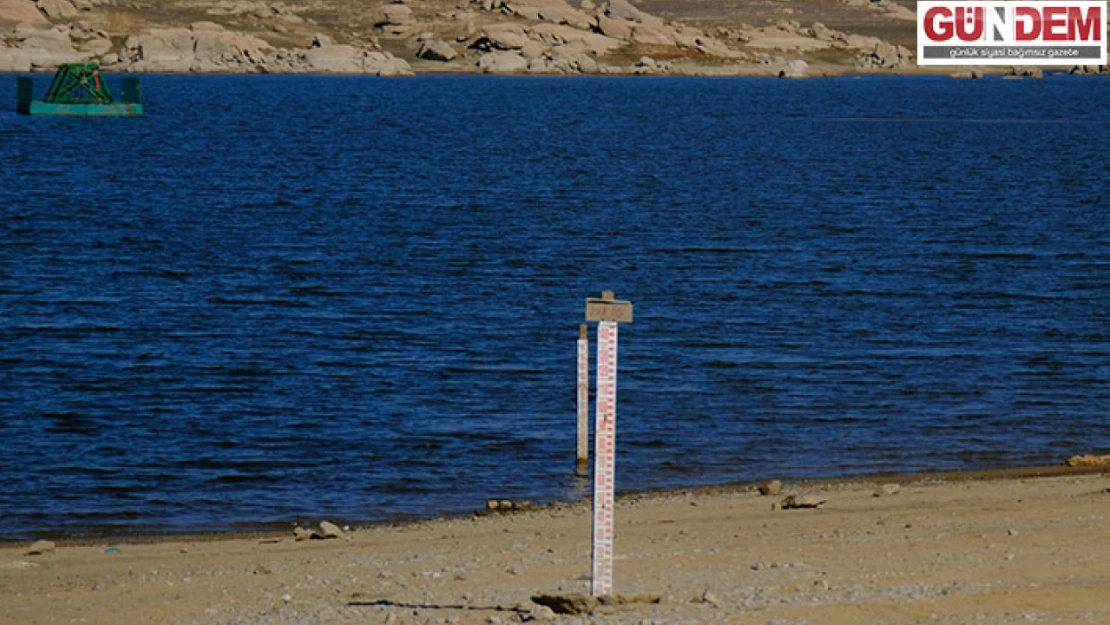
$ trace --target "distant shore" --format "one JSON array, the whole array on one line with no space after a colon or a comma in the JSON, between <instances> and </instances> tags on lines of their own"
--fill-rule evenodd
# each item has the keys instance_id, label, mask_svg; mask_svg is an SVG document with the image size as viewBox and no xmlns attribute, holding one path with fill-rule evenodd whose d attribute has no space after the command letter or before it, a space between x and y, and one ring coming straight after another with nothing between
<instances>
[{"instance_id":1,"label":"distant shore","mask_svg":"<svg viewBox=\"0 0 1110 625\"><path fill-rule=\"evenodd\" d=\"M588 592L590 524L589 502L556 505L525 511L351 529L334 539L296 541L290 532L176 536L108 541L60 541L39 555L28 555L28 543L0 545L0 599L6 607L6 621L15 624L71 622L246 623L513 623L524 619L629 623L648 622L813 623L844 625L923 623L1110 622L1110 565L1101 546L1110 540L1110 469L1102 468L1034 467L991 471L786 483L778 494L761 495L755 488L736 486L625 496L618 501L615 591L633 602L596 608L592 616L555 616L531 601L538 594L568 595ZM825 501L814 509L781 509L789 495Z\"/></svg>"},{"instance_id":2,"label":"distant shore","mask_svg":"<svg viewBox=\"0 0 1110 625\"><path fill-rule=\"evenodd\" d=\"M916 58L916 5L889 0L815 0L768 3L729 3L717 0L694 3L657 0L425 0L418 2L383 0L358 6L326 0L309 5L247 0L223 0L210 6L183 0L116 2L109 0L0 0L0 72L52 71L63 63L92 62L111 72L160 73L284 73L365 74L395 77L431 72L556 75L670 75L815 77L862 73L901 74L934 73L978 74L1002 72L1005 68L920 68ZM1079 65L1073 69L1086 73L1110 73L1110 68Z\"/></svg>"}]
</instances>

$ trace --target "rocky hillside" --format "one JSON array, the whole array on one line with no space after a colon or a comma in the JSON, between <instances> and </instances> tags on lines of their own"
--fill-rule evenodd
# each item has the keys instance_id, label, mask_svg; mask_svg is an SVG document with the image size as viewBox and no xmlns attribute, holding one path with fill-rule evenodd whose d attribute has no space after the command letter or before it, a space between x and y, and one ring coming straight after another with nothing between
<instances>
[{"instance_id":1,"label":"rocky hillside","mask_svg":"<svg viewBox=\"0 0 1110 625\"><path fill-rule=\"evenodd\" d=\"M708 75L775 75L793 77L867 71L917 71L912 48L915 30L915 12L890 0L637 0L367 0L0 0L0 72L51 71L63 62L92 61L113 72L183 72L368 73L395 77L421 72L560 73L674 73Z\"/></svg>"}]
</instances>

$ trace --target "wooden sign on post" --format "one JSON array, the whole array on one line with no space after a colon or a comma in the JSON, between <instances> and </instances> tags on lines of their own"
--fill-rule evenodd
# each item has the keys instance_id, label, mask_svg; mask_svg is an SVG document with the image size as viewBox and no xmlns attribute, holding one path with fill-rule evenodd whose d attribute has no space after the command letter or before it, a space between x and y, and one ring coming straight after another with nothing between
<instances>
[{"instance_id":1,"label":"wooden sign on post","mask_svg":"<svg viewBox=\"0 0 1110 625\"><path fill-rule=\"evenodd\" d=\"M605 291L600 299L587 299L586 321L598 321L597 356L597 386L595 428L595 454L593 520L592 595L597 596L612 594L613 584L615 471L616 395L618 322L632 322L632 306L630 302L615 300L613 292Z\"/></svg>"}]
</instances>

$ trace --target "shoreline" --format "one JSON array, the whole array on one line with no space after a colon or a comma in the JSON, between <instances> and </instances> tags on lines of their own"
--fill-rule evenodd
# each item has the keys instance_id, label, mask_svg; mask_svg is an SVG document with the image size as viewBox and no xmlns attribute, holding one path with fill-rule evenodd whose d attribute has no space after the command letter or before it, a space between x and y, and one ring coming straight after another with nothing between
<instances>
[{"instance_id":1,"label":"shoreline","mask_svg":"<svg viewBox=\"0 0 1110 625\"><path fill-rule=\"evenodd\" d=\"M748 624L903 625L925 623L1008 625L1016 622L1110 623L1110 564L1101 548L1110 538L1110 468L1027 467L1015 469L785 484L779 496L764 496L751 489L676 491L618 498L615 591L630 603L595 607L590 614L554 615L531 600L538 594L573 596L589 592L590 511L587 503L531 509L517 513L433 520L353 530L341 539L294 541L291 535L183 536L115 543L63 543L43 555L25 555L22 546L0 545L0 598L12 625L71 622L292 624L387 623L517 623L527 620L575 623L703 622ZM826 502L817 509L782 510L778 500L793 494L818 496Z\"/></svg>"},{"instance_id":2,"label":"shoreline","mask_svg":"<svg viewBox=\"0 0 1110 625\"><path fill-rule=\"evenodd\" d=\"M1078 72L1067 66L1000 66L933 66L905 68L894 70L870 70L858 68L826 68L822 71L801 76L781 76L768 69L764 71L747 71L732 73L712 71L715 66L704 66L708 71L674 71L667 73L638 73L631 71L596 73L483 72L479 70L414 69L414 74L406 76L382 76L369 72L362 73L315 71L266 72L260 71L157 71L110 67L101 68L104 76L147 76L296 77L383 78L389 80L401 80L426 77L457 77L462 76L512 78L520 77L561 79L572 78L639 78L648 79L671 78L750 78L779 79L789 81L809 81L825 79L894 78L933 77L961 80L998 78L1019 79L1040 79L1050 77L1110 77L1110 72ZM0 74L13 76L28 75L33 77L52 76L57 72L55 67L32 69L28 71L0 71Z\"/></svg>"},{"instance_id":3,"label":"shoreline","mask_svg":"<svg viewBox=\"0 0 1110 625\"><path fill-rule=\"evenodd\" d=\"M782 480L784 488L807 489L834 489L863 484L886 485L977 482L1096 475L1110 475L1110 465L1075 467L1059 464L1055 465L1024 465L998 468L906 473L881 472L865 474ZM258 524L256 529L235 529L224 531L213 531L148 533L144 532L88 535L74 535L70 532L36 532L29 538L0 538L0 550L23 548L35 540L50 540L60 547L83 547L112 544L146 545L182 542L212 542L228 540L270 539L292 537L292 528L298 524L292 521L279 523ZM540 513L581 508L589 511L592 499L588 495L583 499L558 501L534 505L530 503L523 509L499 513L476 507L473 511L454 514L433 513L425 517L394 521L386 520L353 521L350 527L355 531L388 528L400 529L430 523L445 522L490 516L509 516L531 512ZM760 483L774 478L766 477L759 480L661 489L618 491L615 500L619 503L647 501L684 496L704 497L725 496L756 492ZM285 530L271 527L278 524L289 526ZM251 526L250 521L237 524Z\"/></svg>"}]
</instances>

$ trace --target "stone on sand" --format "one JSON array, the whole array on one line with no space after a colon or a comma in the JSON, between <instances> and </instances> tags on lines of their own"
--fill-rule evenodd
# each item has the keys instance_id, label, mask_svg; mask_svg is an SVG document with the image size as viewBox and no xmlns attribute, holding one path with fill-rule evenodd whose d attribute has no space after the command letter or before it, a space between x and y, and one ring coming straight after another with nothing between
<instances>
[{"instance_id":1,"label":"stone on sand","mask_svg":"<svg viewBox=\"0 0 1110 625\"><path fill-rule=\"evenodd\" d=\"M32 543L25 552L25 555L41 555L55 552L56 546L53 541L45 540L39 540Z\"/></svg>"}]
</instances>

